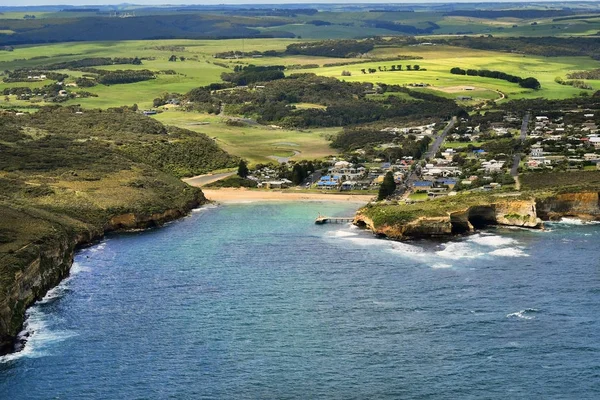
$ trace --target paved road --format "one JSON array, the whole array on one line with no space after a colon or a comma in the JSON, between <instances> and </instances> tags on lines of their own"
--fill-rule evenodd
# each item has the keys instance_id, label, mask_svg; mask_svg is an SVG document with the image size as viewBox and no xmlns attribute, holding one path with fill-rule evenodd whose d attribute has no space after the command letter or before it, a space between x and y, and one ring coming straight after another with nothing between
<instances>
[{"instance_id":1,"label":"paved road","mask_svg":"<svg viewBox=\"0 0 600 400\"><path fill-rule=\"evenodd\" d=\"M447 135L451 130L457 122L457 118L453 117L451 121L447 125L444 129L441 134L436 137L433 143L428 151L423 155L422 159L429 158L433 158L440 148ZM412 193L411 187L414 181L419 180L417 175L416 170L411 172L401 185L400 184L395 193L396 196L405 198ZM420 167L417 167L417 170L420 170Z\"/></svg>"},{"instance_id":2,"label":"paved road","mask_svg":"<svg viewBox=\"0 0 600 400\"><path fill-rule=\"evenodd\" d=\"M441 134L436 137L434 141L429 150L425 153L424 158L433 158L440 148L444 140L447 135L457 122L457 118L454 116L444 129Z\"/></svg>"},{"instance_id":3,"label":"paved road","mask_svg":"<svg viewBox=\"0 0 600 400\"><path fill-rule=\"evenodd\" d=\"M226 172L228 173L210 174L201 175L193 177L181 179L185 182L192 186L199 187L203 186L208 184L228 177L236 174L236 172Z\"/></svg>"},{"instance_id":4,"label":"paved road","mask_svg":"<svg viewBox=\"0 0 600 400\"><path fill-rule=\"evenodd\" d=\"M530 118L530 114L529 112L524 115L520 136L520 139L523 145L527 137L528 127ZM522 153L516 153L513 158L513 165L511 169L511 176L515 177L518 176L518 168L522 157Z\"/></svg>"},{"instance_id":5,"label":"paved road","mask_svg":"<svg viewBox=\"0 0 600 400\"><path fill-rule=\"evenodd\" d=\"M305 187L309 186L316 182L321 178L322 174L320 170L318 171L316 171L311 174L302 182L300 186Z\"/></svg>"}]
</instances>

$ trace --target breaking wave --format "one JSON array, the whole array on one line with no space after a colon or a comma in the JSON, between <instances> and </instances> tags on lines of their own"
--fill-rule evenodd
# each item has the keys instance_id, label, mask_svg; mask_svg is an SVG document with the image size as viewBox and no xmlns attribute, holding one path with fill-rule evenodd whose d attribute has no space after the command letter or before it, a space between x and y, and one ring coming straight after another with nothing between
<instances>
[{"instance_id":1,"label":"breaking wave","mask_svg":"<svg viewBox=\"0 0 600 400\"><path fill-rule=\"evenodd\" d=\"M443 245L444 249L436 252L436 256L437 255L443 258L451 259L472 258L476 258L483 255L484 253L478 251L472 246L468 243L464 242L452 242Z\"/></svg>"},{"instance_id":2,"label":"breaking wave","mask_svg":"<svg viewBox=\"0 0 600 400\"><path fill-rule=\"evenodd\" d=\"M535 315L532 315L539 312L539 309L528 308L527 309L521 310L517 312L511 313L506 315L507 318L517 318L521 319L530 320L535 319Z\"/></svg>"},{"instance_id":3,"label":"breaking wave","mask_svg":"<svg viewBox=\"0 0 600 400\"><path fill-rule=\"evenodd\" d=\"M518 242L514 239L508 237L504 237L491 234L477 234L469 238L469 241L484 246L495 247L499 247L513 245Z\"/></svg>"},{"instance_id":4,"label":"breaking wave","mask_svg":"<svg viewBox=\"0 0 600 400\"><path fill-rule=\"evenodd\" d=\"M529 257L529 255L524 252L523 249L516 247L512 248L504 248L495 250L489 253L489 254L493 256L508 257Z\"/></svg>"}]
</instances>

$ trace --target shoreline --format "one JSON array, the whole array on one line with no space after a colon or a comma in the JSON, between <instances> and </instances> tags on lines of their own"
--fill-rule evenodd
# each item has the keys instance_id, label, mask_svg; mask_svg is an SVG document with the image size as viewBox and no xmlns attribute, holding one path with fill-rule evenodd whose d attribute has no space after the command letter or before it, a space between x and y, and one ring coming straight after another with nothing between
<instances>
[{"instance_id":1,"label":"shoreline","mask_svg":"<svg viewBox=\"0 0 600 400\"><path fill-rule=\"evenodd\" d=\"M323 201L353 203L366 204L373 200L374 196L370 195L339 194L327 193L311 193L279 191L266 190L262 191L245 189L246 188L227 188L215 189L201 188L205 196L209 201L225 204L230 204L256 202L300 202Z\"/></svg>"}]
</instances>

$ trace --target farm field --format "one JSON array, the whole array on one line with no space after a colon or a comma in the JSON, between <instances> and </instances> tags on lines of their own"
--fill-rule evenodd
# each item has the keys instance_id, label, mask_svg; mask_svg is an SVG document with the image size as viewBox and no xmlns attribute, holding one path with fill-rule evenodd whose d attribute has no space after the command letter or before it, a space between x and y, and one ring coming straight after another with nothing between
<instances>
[{"instance_id":1,"label":"farm field","mask_svg":"<svg viewBox=\"0 0 600 400\"><path fill-rule=\"evenodd\" d=\"M420 60L406 60L398 62L404 66L416 64L427 71L378 71L373 74L363 74L360 69L369 68L389 67L395 62L368 62L361 64L314 69L314 72L320 75L335 77L352 82L365 81L375 83L398 84L425 83L431 85L430 89L446 91L465 86L499 91L505 94L508 99L541 97L558 99L571 97L580 94L582 90L556 83L554 79L559 76L564 78L568 72L600 68L600 62L587 57L544 57L467 49L445 46L421 46L402 48L402 54L420 56L424 58ZM518 84L496 79L471 76L453 75L449 73L450 68L456 67L465 68L497 70L522 77L532 76L540 81L543 89L535 91L521 88ZM375 49L374 55L387 56L393 53L395 49ZM342 71L348 71L353 75L342 77ZM464 95L470 95L468 91L463 91ZM484 96L489 97L489 93Z\"/></svg>"},{"instance_id":2,"label":"farm field","mask_svg":"<svg viewBox=\"0 0 600 400\"><path fill-rule=\"evenodd\" d=\"M376 48L368 54L373 57L391 59L400 55L418 57L423 59L388 61L366 61L360 64L324 66L358 60L350 59L309 56L298 56L247 58L232 60L217 59L212 56L216 53L233 50L247 51L284 50L287 45L298 41L289 39L233 39L220 41L210 40L171 40L67 43L18 47L13 52L0 52L0 70L37 66L92 57L136 57L145 58L142 65L116 65L97 67L105 70L130 69L148 69L157 73L155 80L111 86L100 85L85 89L99 97L79 98L68 100L65 105L78 104L86 108L104 108L135 104L142 108L151 108L153 99L165 93L184 93L193 88L220 81L220 75L239 64L278 65L286 66L316 64L320 68L298 69L288 69L285 74L300 73L314 73L354 82L366 82L404 85L418 83L432 85L426 90L434 90L435 94L450 98L461 96L473 97L473 101L464 101L466 105L491 100L503 100L503 95L509 99L542 97L551 98L565 98L579 95L582 90L568 86L560 85L553 80L557 77L566 78L566 74L573 71L600 68L600 62L587 57L544 57L443 46L413 46ZM543 89L536 91L521 88L516 84L489 78L453 75L448 71L455 66L466 68L498 70L523 77L533 76L541 82ZM363 74L360 69L369 68L389 67L394 65L420 65L421 71L378 71L372 74ZM29 82L25 83L0 83L0 90L17 86L39 87L48 82ZM14 99L8 105L4 98L0 100L0 107L15 106L25 106ZM68 82L81 75L80 71L60 71L70 75ZM168 62L170 55L184 57L185 61ZM589 81L595 89L600 88L600 82ZM349 71L352 75L342 77L342 71ZM176 71L174 75L167 74L163 71ZM465 91L465 86L473 90Z\"/></svg>"},{"instance_id":3,"label":"farm field","mask_svg":"<svg viewBox=\"0 0 600 400\"><path fill-rule=\"evenodd\" d=\"M215 115L185 112L170 110L156 115L155 118L166 125L172 125L198 132L204 133L215 140L219 146L231 154L244 158L253 163L266 163L286 159L298 160L303 159L319 159L337 152L329 146L328 136L338 133L340 128L324 128L298 131L272 128L258 125L254 126L230 126L226 124L224 119Z\"/></svg>"}]
</instances>

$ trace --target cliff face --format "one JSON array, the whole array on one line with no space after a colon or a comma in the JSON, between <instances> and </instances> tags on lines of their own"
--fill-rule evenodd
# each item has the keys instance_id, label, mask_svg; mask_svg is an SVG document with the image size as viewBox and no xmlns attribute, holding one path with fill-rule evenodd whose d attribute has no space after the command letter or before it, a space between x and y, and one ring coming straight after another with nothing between
<instances>
[{"instance_id":1,"label":"cliff face","mask_svg":"<svg viewBox=\"0 0 600 400\"><path fill-rule=\"evenodd\" d=\"M540 217L546 220L557 220L563 217L574 217L586 220L596 220L600 219L600 194L597 192L584 192L580 193L569 193L561 194L538 200L537 203L538 213Z\"/></svg>"},{"instance_id":2,"label":"cliff face","mask_svg":"<svg viewBox=\"0 0 600 400\"><path fill-rule=\"evenodd\" d=\"M76 248L101 238L106 232L131 229L143 229L160 225L166 222L182 217L192 209L206 202L200 191L197 196L182 207L165 210L164 212L149 214L131 212L111 217L102 229L91 225L85 230L75 230L56 225L54 235L26 246L15 254L19 259L26 260L20 267L15 267L15 272L9 284L2 285L6 289L0 298L0 354L5 354L14 350L16 344L18 349L20 343L15 343L15 338L22 328L26 309L36 301L42 299L49 290L57 285L63 279L68 276Z\"/></svg>"},{"instance_id":3,"label":"cliff face","mask_svg":"<svg viewBox=\"0 0 600 400\"><path fill-rule=\"evenodd\" d=\"M371 218L359 211L355 217L354 224L361 226L365 226L377 234L398 240L417 238L447 236L447 235L465 233L487 226L494 225L513 226L533 228L542 228L542 221L537 217L536 202L534 198L530 200L502 200L494 203L482 205L476 205L450 212L444 217L420 217L410 222L398 224L382 224L376 226Z\"/></svg>"}]
</instances>

